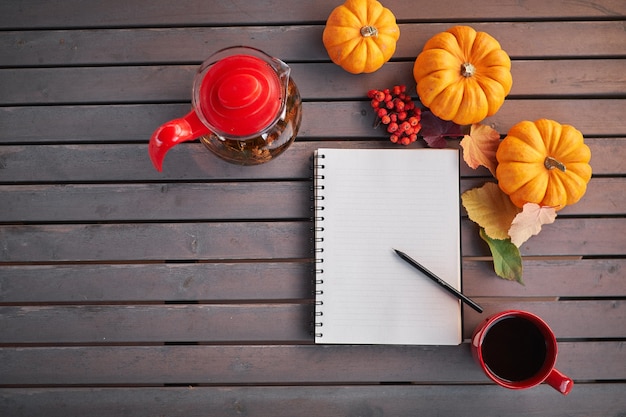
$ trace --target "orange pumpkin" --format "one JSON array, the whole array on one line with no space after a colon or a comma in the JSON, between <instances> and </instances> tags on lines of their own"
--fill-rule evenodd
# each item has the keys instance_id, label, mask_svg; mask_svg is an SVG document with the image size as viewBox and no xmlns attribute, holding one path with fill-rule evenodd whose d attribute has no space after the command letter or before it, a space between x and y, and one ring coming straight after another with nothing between
<instances>
[{"instance_id":1,"label":"orange pumpkin","mask_svg":"<svg viewBox=\"0 0 626 417\"><path fill-rule=\"evenodd\" d=\"M395 17L391 11L375 0L347 0L343 5L339 6L332 11L327 21L323 34L323 43L331 60L347 71L354 74L375 72L393 56L400 33Z\"/></svg>"},{"instance_id":2,"label":"orange pumpkin","mask_svg":"<svg viewBox=\"0 0 626 417\"><path fill-rule=\"evenodd\" d=\"M591 151L584 141L581 132L569 125L562 125L553 120L541 119L534 122L523 121L513 126L500 144L496 153L498 164L495 172L499 187L507 194L516 206L521 207L528 202L554 207L557 211L570 204L576 203L586 192L586 186L592 176L592 170L590 165Z\"/></svg>"},{"instance_id":3,"label":"orange pumpkin","mask_svg":"<svg viewBox=\"0 0 626 417\"><path fill-rule=\"evenodd\" d=\"M467 26L456 26L429 39L414 63L413 73L417 86L417 91L421 102L441 119L450 120L460 125L466 125L476 123L496 113L512 88L511 61L496 39L484 32L478 32Z\"/></svg>"}]
</instances>

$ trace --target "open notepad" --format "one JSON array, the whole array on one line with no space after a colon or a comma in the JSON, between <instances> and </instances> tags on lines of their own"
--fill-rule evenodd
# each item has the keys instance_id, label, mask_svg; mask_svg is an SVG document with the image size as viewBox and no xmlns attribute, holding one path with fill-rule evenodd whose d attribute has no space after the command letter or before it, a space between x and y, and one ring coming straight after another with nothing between
<instances>
[{"instance_id":1,"label":"open notepad","mask_svg":"<svg viewBox=\"0 0 626 417\"><path fill-rule=\"evenodd\" d=\"M396 255L392 248L402 250L460 291L461 283L459 180L459 151L450 149L318 149L315 156L316 242L316 343L457 345L462 342L461 305L459 301Z\"/></svg>"}]
</instances>

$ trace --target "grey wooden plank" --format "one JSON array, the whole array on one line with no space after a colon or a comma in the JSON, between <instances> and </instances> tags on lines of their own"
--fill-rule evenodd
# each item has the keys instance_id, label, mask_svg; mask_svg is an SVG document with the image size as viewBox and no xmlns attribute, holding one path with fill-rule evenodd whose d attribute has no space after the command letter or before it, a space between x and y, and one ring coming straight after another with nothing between
<instances>
[{"instance_id":1,"label":"grey wooden plank","mask_svg":"<svg viewBox=\"0 0 626 417\"><path fill-rule=\"evenodd\" d=\"M126 385L145 384L316 384L343 385L386 382L447 383L484 383L489 381L472 359L469 344L457 346L307 345L277 345L121 346L53 347L7 347L0 350L0 385L68 385L121 384ZM626 371L626 352L623 341L603 342L559 342L558 369L577 381L597 380L622 382ZM603 358L596 361L588 358Z\"/></svg>"},{"instance_id":2,"label":"grey wooden plank","mask_svg":"<svg viewBox=\"0 0 626 417\"><path fill-rule=\"evenodd\" d=\"M623 96L624 89L621 85L626 81L623 70L626 66L626 59L588 59L582 60L560 59L539 61L529 60L518 60L512 62L511 72L514 81L510 96L544 96L564 94L573 96L582 95L616 95Z\"/></svg>"},{"instance_id":3,"label":"grey wooden plank","mask_svg":"<svg viewBox=\"0 0 626 417\"><path fill-rule=\"evenodd\" d=\"M8 144L17 144L21 142L38 143L63 142L68 143L120 141L146 143L152 134L161 124L186 114L190 109L190 104L112 104L107 106L89 105L76 105L0 107L0 118L5 128L0 133L0 142ZM534 100L512 99L506 101L495 115L484 120L485 124L493 125L496 130L504 134L515 124L522 120L535 120L541 118L549 118L564 124L571 124L587 136L626 136L626 125L621 119L624 109L624 101L617 99L548 99ZM353 102L339 101L335 102L304 102L303 107L303 118L298 138L307 139L354 138L388 138L382 129L371 128L375 118L368 101Z\"/></svg>"},{"instance_id":4,"label":"grey wooden plank","mask_svg":"<svg viewBox=\"0 0 626 417\"><path fill-rule=\"evenodd\" d=\"M116 261L165 260L169 259L188 260L298 258L311 257L311 222L261 222L235 223L200 223L144 224L140 223L69 225L12 225L0 226L0 262ZM621 218L562 218L542 230L540 235L527 241L520 249L523 256L594 255L610 256L619 255L626 245L626 225ZM488 256L489 251L478 235L477 225L465 219L462 223L462 248L464 256Z\"/></svg>"},{"instance_id":5,"label":"grey wooden plank","mask_svg":"<svg viewBox=\"0 0 626 417\"><path fill-rule=\"evenodd\" d=\"M298 21L325 21L332 9L337 6L336 1L326 0L295 7L287 0L264 0L246 6L244 13L238 3L222 2L208 3L196 0L186 0L174 5L165 1L152 2L149 8L141 2L130 3L119 0L96 6L77 0L67 1L53 7L46 1L32 0L23 5L9 2L0 7L0 27L82 27L158 25L162 26L183 25L232 25L264 22L270 24ZM424 21L461 19L478 20L485 19L494 20L554 18L615 18L626 14L626 9L620 0L601 0L590 4L564 1L544 2L540 0L532 0L522 4L506 4L507 8L486 0L475 0L471 6L463 3L451 7L435 2L427 8L416 8L412 2L399 0L387 0L385 5L393 11L399 19Z\"/></svg>"},{"instance_id":6,"label":"grey wooden plank","mask_svg":"<svg viewBox=\"0 0 626 417\"><path fill-rule=\"evenodd\" d=\"M198 66L194 65L148 66L71 67L0 69L0 104L9 105L87 103L120 103L190 101L192 81ZM595 97L623 95L626 88L626 78L623 74L626 59L582 59L578 60L522 60L512 62L513 87L509 96L569 97ZM292 64L292 77L296 80L303 99L363 100L367 91L373 87L381 88L398 84L405 84L414 97L413 62L391 62L368 77L355 77L332 63Z\"/></svg>"},{"instance_id":7,"label":"grey wooden plank","mask_svg":"<svg viewBox=\"0 0 626 417\"><path fill-rule=\"evenodd\" d=\"M611 173L624 172L626 167L626 159L621 152L625 152L620 145L621 141L619 140L612 140L606 141L603 139L596 140L586 139L592 150L592 155L593 161L590 162L595 174L607 174ZM618 159L613 159L610 155L620 155Z\"/></svg>"},{"instance_id":8,"label":"grey wooden plank","mask_svg":"<svg viewBox=\"0 0 626 417\"><path fill-rule=\"evenodd\" d=\"M269 163L251 167L243 167L227 163L214 156L199 143L191 143L175 147L167 155L163 172L159 173L152 166L148 156L146 144L119 144L8 146L0 146L0 181L9 184L32 183L51 183L112 182L133 180L138 181L186 181L213 180L230 181L256 179L274 180L287 178L303 180L311 177L311 158L315 149L322 147L361 148L399 148L386 139L366 141L311 141L297 140L283 155ZM626 173L626 138L586 138L586 142L592 150L592 166L594 175L620 176ZM477 186L494 177L485 169L474 170L461 163L461 177L478 176L484 178L475 180ZM458 148L458 140L451 140L448 146ZM420 141L411 147L424 147ZM579 204L587 204L584 197Z\"/></svg>"},{"instance_id":9,"label":"grey wooden plank","mask_svg":"<svg viewBox=\"0 0 626 417\"><path fill-rule=\"evenodd\" d=\"M259 300L283 300L304 299L311 296L312 286L311 278L312 264L308 262L245 262L240 263L137 264L123 265L48 265L0 266L0 303L74 303L105 302L206 301Z\"/></svg>"},{"instance_id":10,"label":"grey wooden plank","mask_svg":"<svg viewBox=\"0 0 626 417\"><path fill-rule=\"evenodd\" d=\"M0 226L0 262L135 261L176 259L187 260L298 258L310 258L312 249L311 234L312 222L288 222L176 223L153 224L149 223L42 225L10 225ZM620 218L557 218L556 222L543 228L540 235L530 239L519 248L523 256L601 255L606 256L620 255L626 245L626 223ZM464 256L488 256L490 252L478 234L478 226L469 220L462 220L461 242Z\"/></svg>"},{"instance_id":11,"label":"grey wooden plank","mask_svg":"<svg viewBox=\"0 0 626 417\"><path fill-rule=\"evenodd\" d=\"M623 218L561 218L557 217L556 221L549 225L544 225L539 235L532 237L520 247L521 256L574 256L597 255L607 256L616 255L621 256L626 245L626 223ZM469 221L462 221L461 227L462 249L463 256L484 256L489 253L486 245L479 236L477 225Z\"/></svg>"},{"instance_id":12,"label":"grey wooden plank","mask_svg":"<svg viewBox=\"0 0 626 417\"><path fill-rule=\"evenodd\" d=\"M488 316L504 310L525 310L537 314L545 320L555 333L558 338L568 339L591 338L626 338L626 303L621 300L557 301L532 301L508 299L490 300L481 300L480 304L484 309L484 313L480 314L464 306L464 338L471 338L473 332L477 325ZM622 369L626 371L626 364Z\"/></svg>"},{"instance_id":13,"label":"grey wooden plank","mask_svg":"<svg viewBox=\"0 0 626 417\"><path fill-rule=\"evenodd\" d=\"M0 186L0 194L6 197L0 201L0 220L7 222L39 221L154 221L260 219L294 219L311 217L312 184L307 181L297 182L274 182L195 184L166 184L68 185Z\"/></svg>"},{"instance_id":14,"label":"grey wooden plank","mask_svg":"<svg viewBox=\"0 0 626 417\"><path fill-rule=\"evenodd\" d=\"M460 22L478 30L486 32L498 40L502 47L511 57L517 59L534 58L542 58L601 57L613 56L624 57L624 51L623 46L626 36L623 32L623 22L618 19L614 21L588 21L584 22L576 21L526 21L472 22ZM438 26L426 27L419 24L410 24L401 27L401 39L398 44L398 48L394 57L414 59L421 50L423 44L434 34L460 23L449 22ZM499 5L494 7L503 7Z\"/></svg>"},{"instance_id":15,"label":"grey wooden plank","mask_svg":"<svg viewBox=\"0 0 626 417\"><path fill-rule=\"evenodd\" d=\"M82 306L42 306L0 307L0 344L27 343L48 344L71 343L144 343L175 342L206 342L210 343L235 342L262 342L281 341L285 343L296 341L304 342L312 340L310 323L312 319L312 304L278 304L212 305L142 305Z\"/></svg>"},{"instance_id":16,"label":"grey wooden plank","mask_svg":"<svg viewBox=\"0 0 626 417\"><path fill-rule=\"evenodd\" d=\"M2 169L2 182L75 182L92 181L103 182L132 180L137 181L207 180L228 180L233 181L251 179L301 179L312 178L311 158L318 145L312 142L296 141L286 152L268 163L250 167L245 167L228 163L215 156L198 142L182 144L174 148L166 155L163 172L157 172L149 158L146 138L143 144L73 145L0 146L0 165ZM358 146L365 147L380 146L381 142L375 140L371 143L360 141ZM334 142L335 146L351 146L351 144ZM390 148L391 143L387 141L381 144ZM332 145L328 142L321 142L319 146Z\"/></svg>"},{"instance_id":17,"label":"grey wooden plank","mask_svg":"<svg viewBox=\"0 0 626 417\"><path fill-rule=\"evenodd\" d=\"M524 286L497 277L493 271L493 265L491 261L474 261L466 260L463 264L463 292L470 296L494 297L626 297L626 288L623 277L626 270L626 259L577 259L559 260L523 259L523 271Z\"/></svg>"},{"instance_id":18,"label":"grey wooden plank","mask_svg":"<svg viewBox=\"0 0 626 417\"><path fill-rule=\"evenodd\" d=\"M4 196L0 203L0 220L5 222L116 221L156 221L220 219L225 220L264 219L298 219L311 217L312 181L296 182L274 182L195 184L112 184L22 185L0 186L0 194ZM626 215L626 195L621 192L626 186L626 178L598 178L590 181L586 195L580 202L561 211L558 215ZM461 183L462 190L480 186L485 182L470 181L470 186L463 179Z\"/></svg>"},{"instance_id":19,"label":"grey wooden plank","mask_svg":"<svg viewBox=\"0 0 626 417\"><path fill-rule=\"evenodd\" d=\"M584 136L600 136L605 135L620 136L622 131L626 131L626 125L619 115L624 113L624 101L619 99L611 100L551 100L506 100L500 110L493 116L486 119L481 123L490 125L499 132L505 134L515 124L523 120L536 120L542 118L552 119L564 124L572 125L582 132ZM593 106L597 106L597 111L592 111Z\"/></svg>"},{"instance_id":20,"label":"grey wooden plank","mask_svg":"<svg viewBox=\"0 0 626 417\"><path fill-rule=\"evenodd\" d=\"M324 26L320 24L311 24L268 26L259 26L259 21L250 26L233 27L229 26L156 27L125 29L51 30L0 31L0 66L7 67L32 66L63 66L115 64L121 65L171 63L198 64L215 51L231 46L241 44L256 47L286 61L330 61L321 40ZM404 22L399 25L401 34L393 60L414 61L426 41L435 34L444 31L457 24L468 24L480 31L484 31L494 36L513 59L535 58L610 57L624 57L623 45L626 39L621 20L594 21L482 22L484 18L468 23L465 19L459 22L409 24Z\"/></svg>"},{"instance_id":21,"label":"grey wooden plank","mask_svg":"<svg viewBox=\"0 0 626 417\"><path fill-rule=\"evenodd\" d=\"M27 226L0 226L0 262L103 261L134 260L269 259L310 258L312 246L309 222L250 222L208 223L135 224L131 223L111 224Z\"/></svg>"},{"instance_id":22,"label":"grey wooden plank","mask_svg":"<svg viewBox=\"0 0 626 417\"><path fill-rule=\"evenodd\" d=\"M304 411L308 417L363 415L373 416L402 415L465 417L473 416L494 417L505 415L512 417L523 417L548 414L553 417L620 417L626 407L625 384L587 383L577 385L567 397L557 395L550 387L542 386L521 392L502 389L493 385L473 385L467 386L441 385L304 386L254 387L212 387L66 388L0 389L0 412L15 417L29 417L43 415L50 417L66 417L71 415L149 417L162 414L174 417L231 417L245 414L260 417L291 417Z\"/></svg>"},{"instance_id":23,"label":"grey wooden plank","mask_svg":"<svg viewBox=\"0 0 626 417\"><path fill-rule=\"evenodd\" d=\"M193 342L205 343L240 342L289 343L312 343L312 298L307 298L300 304L279 303L273 304L239 304L217 305L211 304L195 305L134 305L10 306L0 307L0 344L55 344ZM535 301L499 300L495 301L476 299L485 310L483 315L464 308L464 338L469 339L477 325L486 317L497 312L511 309L526 310L541 316L552 328L558 338L572 339L593 338L626 338L626 302L615 300L541 302Z\"/></svg>"},{"instance_id":24,"label":"grey wooden plank","mask_svg":"<svg viewBox=\"0 0 626 417\"><path fill-rule=\"evenodd\" d=\"M113 264L104 266L84 264L72 265L0 265L0 303L120 303L145 303L169 301L187 301L284 300L307 299L312 291L311 273L312 263L303 261L298 262L191 263L187 264ZM528 297L532 298L561 297L626 297L622 270L626 269L626 259L610 259L556 260L524 260L524 286L494 276L492 262L467 260L463 261L463 291L471 297Z\"/></svg>"}]
</instances>

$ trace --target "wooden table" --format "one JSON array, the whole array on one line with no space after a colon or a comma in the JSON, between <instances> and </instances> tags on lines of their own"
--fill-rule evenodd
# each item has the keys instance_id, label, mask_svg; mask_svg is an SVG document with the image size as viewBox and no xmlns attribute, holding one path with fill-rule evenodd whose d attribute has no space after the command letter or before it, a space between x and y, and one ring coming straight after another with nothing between
<instances>
[{"instance_id":1,"label":"wooden table","mask_svg":"<svg viewBox=\"0 0 626 417\"><path fill-rule=\"evenodd\" d=\"M623 416L626 411L626 4L623 0L571 1L529 1L485 0L445 2L385 1L399 19L401 35L394 59L375 74L352 76L330 62L320 40L325 20L338 1L151 1L12 0L0 2L0 416L428 416ZM490 313L515 307L540 314L554 328L559 341L558 367L577 382L567 398L544 385L518 393L493 385L472 361L469 346L338 346L314 344L309 325L312 308L311 177L310 158L316 147L393 147L381 130L374 130L366 90L404 83L413 88L412 63L429 37L460 22L496 36L513 60L514 88L500 112L486 121L503 134L517 121L548 117L578 127L592 150L593 177L585 197L523 246L525 287L496 278L474 223L462 218L463 288ZM166 157L163 174L154 170L147 155L147 141L155 127L189 110L191 80L199 62L218 49L238 44L255 46L290 63L304 99L304 120L296 143L277 160L258 167L240 167L221 162L196 142L177 146ZM488 171L462 168L463 190L489 180ZM482 316L465 308L463 335L467 338Z\"/></svg>"}]
</instances>

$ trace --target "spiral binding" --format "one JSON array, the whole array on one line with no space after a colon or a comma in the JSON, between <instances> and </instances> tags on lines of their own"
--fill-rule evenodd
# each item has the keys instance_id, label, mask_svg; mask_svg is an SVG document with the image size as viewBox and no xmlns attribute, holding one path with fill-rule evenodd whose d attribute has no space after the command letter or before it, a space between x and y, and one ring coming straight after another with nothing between
<instances>
[{"instance_id":1,"label":"spiral binding","mask_svg":"<svg viewBox=\"0 0 626 417\"><path fill-rule=\"evenodd\" d=\"M313 228L314 236L313 241L314 245L315 265L313 272L315 277L313 294L315 298L315 309L312 322L314 330L313 334L316 339L322 338L324 334L318 330L323 326L322 318L324 314L322 309L324 292L323 287L324 281L321 276L324 272L322 255L324 251L324 229L323 225L324 218L322 214L324 207L323 202L325 198L322 193L325 188L323 183L325 176L320 172L325 168L325 164L321 160L325 158L325 154L320 154L316 152L313 157L313 162L312 167L314 171L313 175L314 183L312 189L313 193L311 210L314 214L314 221L315 225Z\"/></svg>"}]
</instances>

